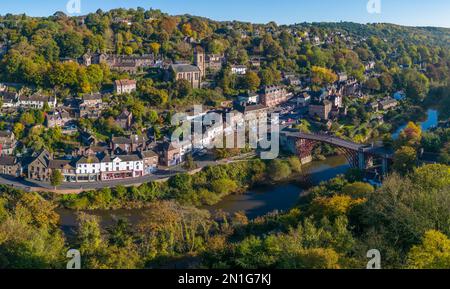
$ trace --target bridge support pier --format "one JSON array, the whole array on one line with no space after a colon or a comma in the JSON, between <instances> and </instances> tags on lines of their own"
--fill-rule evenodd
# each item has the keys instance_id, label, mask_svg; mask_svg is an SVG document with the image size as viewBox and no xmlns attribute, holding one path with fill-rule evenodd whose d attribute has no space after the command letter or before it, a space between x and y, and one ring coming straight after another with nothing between
<instances>
[{"instance_id":1,"label":"bridge support pier","mask_svg":"<svg viewBox=\"0 0 450 289\"><path fill-rule=\"evenodd\" d=\"M358 153L358 168L361 170L365 170L367 168L366 165L366 157L363 151L360 150Z\"/></svg>"},{"instance_id":2,"label":"bridge support pier","mask_svg":"<svg viewBox=\"0 0 450 289\"><path fill-rule=\"evenodd\" d=\"M382 162L382 175L383 177L387 175L388 171L388 159L385 157L383 157Z\"/></svg>"}]
</instances>

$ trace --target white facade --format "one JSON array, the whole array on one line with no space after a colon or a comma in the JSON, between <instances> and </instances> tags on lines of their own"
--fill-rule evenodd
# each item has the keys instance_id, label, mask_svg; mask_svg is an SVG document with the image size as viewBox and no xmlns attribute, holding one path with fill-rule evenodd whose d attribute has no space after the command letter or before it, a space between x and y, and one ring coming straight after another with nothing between
<instances>
[{"instance_id":1,"label":"white facade","mask_svg":"<svg viewBox=\"0 0 450 289\"><path fill-rule=\"evenodd\" d=\"M26 108L43 109L43 108L46 102L50 108L55 108L57 104L56 98L52 97L47 97L49 98L43 97L36 97L30 96L32 97L26 97L20 96L18 100L17 106L20 107Z\"/></svg>"},{"instance_id":2,"label":"white facade","mask_svg":"<svg viewBox=\"0 0 450 289\"><path fill-rule=\"evenodd\" d=\"M78 162L76 168L76 175L89 175L109 173L119 173L126 172L131 173L130 177L138 177L144 175L144 159L129 159L128 160L129 156L123 156L121 160L121 156L117 156L107 161L91 162L87 161L83 162Z\"/></svg>"}]
</instances>

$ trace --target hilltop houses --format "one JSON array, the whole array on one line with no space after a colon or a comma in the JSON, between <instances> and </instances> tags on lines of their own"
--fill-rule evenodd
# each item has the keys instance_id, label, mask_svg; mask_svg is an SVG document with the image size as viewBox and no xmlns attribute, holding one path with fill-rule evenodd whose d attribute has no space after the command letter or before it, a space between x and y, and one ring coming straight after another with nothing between
<instances>
[{"instance_id":1,"label":"hilltop houses","mask_svg":"<svg viewBox=\"0 0 450 289\"><path fill-rule=\"evenodd\" d=\"M200 88L201 82L201 71L199 67L193 65L185 64L173 64L170 68L174 80L178 80L183 79L189 82L190 83L192 88Z\"/></svg>"},{"instance_id":2,"label":"hilltop houses","mask_svg":"<svg viewBox=\"0 0 450 289\"><path fill-rule=\"evenodd\" d=\"M263 91L261 97L261 104L268 107L273 107L283 103L287 101L288 99L288 93L285 87L281 86L268 86L263 89Z\"/></svg>"},{"instance_id":3,"label":"hilltop houses","mask_svg":"<svg viewBox=\"0 0 450 289\"><path fill-rule=\"evenodd\" d=\"M124 79L120 80L115 80L114 85L114 90L116 94L122 94L131 93L135 91L136 91L136 87L137 83L136 80Z\"/></svg>"},{"instance_id":4,"label":"hilltop houses","mask_svg":"<svg viewBox=\"0 0 450 289\"><path fill-rule=\"evenodd\" d=\"M115 70L121 72L127 72L131 74L137 74L141 68L153 67L157 64L154 55L133 55L129 56L125 55L116 55L100 53L94 53L88 52L82 56L79 61L82 65L89 66L95 64L105 63L109 66L111 70Z\"/></svg>"},{"instance_id":5,"label":"hilltop houses","mask_svg":"<svg viewBox=\"0 0 450 289\"><path fill-rule=\"evenodd\" d=\"M0 156L0 174L2 175L6 175L14 177L19 177L22 173L20 164L17 157L13 156Z\"/></svg>"},{"instance_id":6,"label":"hilltop houses","mask_svg":"<svg viewBox=\"0 0 450 289\"><path fill-rule=\"evenodd\" d=\"M175 81L183 79L189 82L192 88L200 88L203 80L206 76L206 70L208 66L207 61L204 50L201 46L197 45L194 49L194 61L193 65L188 63L179 63L171 64L168 71L168 77Z\"/></svg>"},{"instance_id":7,"label":"hilltop houses","mask_svg":"<svg viewBox=\"0 0 450 289\"><path fill-rule=\"evenodd\" d=\"M12 155L16 147L17 143L14 133L10 131L0 131L0 155L4 156L7 155Z\"/></svg>"},{"instance_id":8,"label":"hilltop houses","mask_svg":"<svg viewBox=\"0 0 450 289\"><path fill-rule=\"evenodd\" d=\"M24 108L43 109L45 104L47 104L49 108L55 108L57 104L57 101L55 97L51 96L46 96L38 94L34 94L30 96L19 96L18 101L18 106Z\"/></svg>"}]
</instances>

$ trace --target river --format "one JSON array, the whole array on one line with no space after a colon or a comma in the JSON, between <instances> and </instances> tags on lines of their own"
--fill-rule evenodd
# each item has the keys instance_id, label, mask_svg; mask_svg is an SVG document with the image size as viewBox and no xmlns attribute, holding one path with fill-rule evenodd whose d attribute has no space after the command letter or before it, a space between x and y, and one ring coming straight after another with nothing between
<instances>
[{"instance_id":1,"label":"river","mask_svg":"<svg viewBox=\"0 0 450 289\"><path fill-rule=\"evenodd\" d=\"M203 207L213 213L218 210L232 214L239 211L243 211L250 219L265 215L276 210L281 211L289 210L297 201L305 190L297 184L289 183L273 186L258 187L250 190L244 194L232 195L226 197L216 205ZM311 179L314 184L330 179L340 174L344 174L349 167L346 159L342 156L330 157L323 161L315 161L304 166L304 169L311 175ZM143 219L148 211L148 209L122 209L118 210L100 210L90 211L87 213L100 217L102 226L106 227L114 224L117 219L121 218L125 218L132 224L137 224ZM56 209L60 216L60 223L65 232L71 231L77 224L75 211L64 209ZM430 108L427 112L427 119L419 124L424 132L438 125L438 111ZM393 138L398 138L401 131L408 125L406 123L393 134Z\"/></svg>"},{"instance_id":2,"label":"river","mask_svg":"<svg viewBox=\"0 0 450 289\"><path fill-rule=\"evenodd\" d=\"M298 185L291 183L287 183L274 186L258 187L250 190L244 194L232 195L226 197L216 205L203 207L213 213L218 209L231 214L239 211L243 211L251 219L261 216L274 211L285 211L294 206L301 195L305 190ZM323 161L315 161L309 164L305 165L304 169L310 173L313 183L318 183L322 181L330 179L340 174L344 174L349 167L346 159L342 156L332 156ZM86 213L100 217L102 227L108 227L115 223L116 220L122 218L126 219L132 224L137 224L144 218L148 209L121 209L117 210L93 210ZM60 225L66 233L70 233L75 227L77 223L76 218L77 215L75 211L66 209L56 209L60 217Z\"/></svg>"},{"instance_id":3,"label":"river","mask_svg":"<svg viewBox=\"0 0 450 289\"><path fill-rule=\"evenodd\" d=\"M439 114L437 110L435 109L428 109L427 112L427 119L424 121L419 123L422 129L422 131L427 131L438 126L439 122ZM399 128L398 128L396 132L392 134L393 139L397 139L402 131L406 128L407 124L408 123L405 124Z\"/></svg>"}]
</instances>

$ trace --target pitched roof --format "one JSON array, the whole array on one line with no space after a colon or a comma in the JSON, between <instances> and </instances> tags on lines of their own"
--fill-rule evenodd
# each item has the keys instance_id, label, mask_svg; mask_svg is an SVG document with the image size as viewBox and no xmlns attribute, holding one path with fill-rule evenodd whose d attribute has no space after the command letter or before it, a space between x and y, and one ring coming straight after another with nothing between
<instances>
[{"instance_id":1,"label":"pitched roof","mask_svg":"<svg viewBox=\"0 0 450 289\"><path fill-rule=\"evenodd\" d=\"M50 160L49 163L48 167L51 169L62 169L66 167L67 166L69 166L73 167L70 160Z\"/></svg>"},{"instance_id":2,"label":"pitched roof","mask_svg":"<svg viewBox=\"0 0 450 289\"><path fill-rule=\"evenodd\" d=\"M124 79L120 79L122 80L115 80L116 87L117 86L134 85L136 85L136 80Z\"/></svg>"},{"instance_id":3,"label":"pitched roof","mask_svg":"<svg viewBox=\"0 0 450 289\"><path fill-rule=\"evenodd\" d=\"M196 66L188 64L172 64L172 68L176 73L193 72L200 72L200 68L199 68Z\"/></svg>"},{"instance_id":4,"label":"pitched roof","mask_svg":"<svg viewBox=\"0 0 450 289\"><path fill-rule=\"evenodd\" d=\"M260 111L268 109L267 108L266 106L259 104L255 105L245 106L244 110L244 114L245 113L256 111Z\"/></svg>"},{"instance_id":5,"label":"pitched roof","mask_svg":"<svg viewBox=\"0 0 450 289\"><path fill-rule=\"evenodd\" d=\"M11 166L17 164L17 158L14 156L0 156L0 165L4 165Z\"/></svg>"},{"instance_id":6,"label":"pitched roof","mask_svg":"<svg viewBox=\"0 0 450 289\"><path fill-rule=\"evenodd\" d=\"M13 133L10 131L1 130L0 133L0 137L3 138L8 138L12 137Z\"/></svg>"},{"instance_id":7,"label":"pitched roof","mask_svg":"<svg viewBox=\"0 0 450 289\"><path fill-rule=\"evenodd\" d=\"M149 151L144 151L140 152L140 154L142 158L146 158L157 157L158 155L152 150L147 150Z\"/></svg>"},{"instance_id":8,"label":"pitched roof","mask_svg":"<svg viewBox=\"0 0 450 289\"><path fill-rule=\"evenodd\" d=\"M42 150L34 155L35 156L33 160L33 162L37 160L47 167L48 167L49 163L51 159L51 155L50 154L47 150L43 149Z\"/></svg>"},{"instance_id":9,"label":"pitched roof","mask_svg":"<svg viewBox=\"0 0 450 289\"><path fill-rule=\"evenodd\" d=\"M81 157L74 163L79 164L83 164L98 163L99 161L99 159L95 156L89 156L87 157L83 156Z\"/></svg>"},{"instance_id":10,"label":"pitched roof","mask_svg":"<svg viewBox=\"0 0 450 289\"><path fill-rule=\"evenodd\" d=\"M99 93L93 93L91 94L87 94L83 95L83 100L102 100L102 95Z\"/></svg>"},{"instance_id":11,"label":"pitched roof","mask_svg":"<svg viewBox=\"0 0 450 289\"><path fill-rule=\"evenodd\" d=\"M22 101L36 101L45 102L50 101L50 97L38 94L34 94L30 96L25 96L23 95L19 96L19 100Z\"/></svg>"},{"instance_id":12,"label":"pitched roof","mask_svg":"<svg viewBox=\"0 0 450 289\"><path fill-rule=\"evenodd\" d=\"M125 109L126 110L123 110L121 114L116 118L120 119L126 119L131 115L131 111L130 113L129 111Z\"/></svg>"},{"instance_id":13,"label":"pitched roof","mask_svg":"<svg viewBox=\"0 0 450 289\"><path fill-rule=\"evenodd\" d=\"M116 157L120 158L120 159L125 162L138 161L142 159L138 156L139 155L134 154L130 155L121 155Z\"/></svg>"},{"instance_id":14,"label":"pitched roof","mask_svg":"<svg viewBox=\"0 0 450 289\"><path fill-rule=\"evenodd\" d=\"M132 144L131 139L124 137L113 137L112 139L112 143L117 144Z\"/></svg>"}]
</instances>

